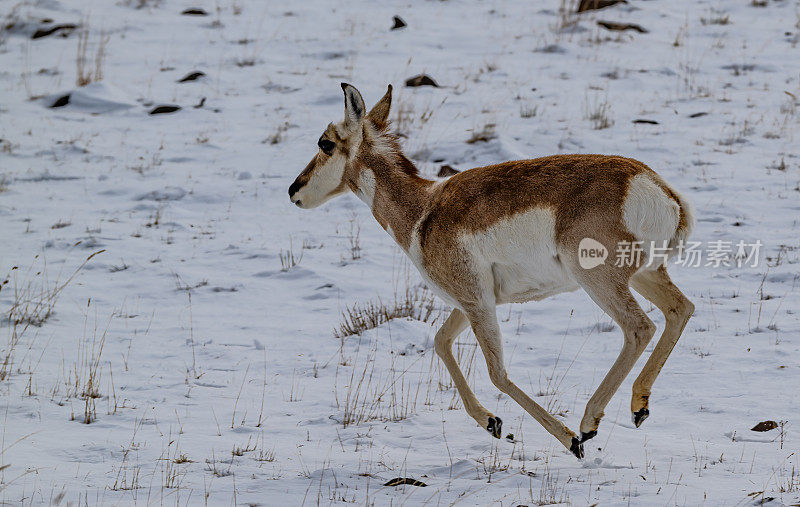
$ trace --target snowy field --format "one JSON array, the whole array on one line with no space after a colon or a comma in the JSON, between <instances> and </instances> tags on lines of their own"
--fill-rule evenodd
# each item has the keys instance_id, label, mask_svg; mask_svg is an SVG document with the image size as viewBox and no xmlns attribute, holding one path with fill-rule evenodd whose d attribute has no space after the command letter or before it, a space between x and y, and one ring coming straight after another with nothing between
<instances>
[{"instance_id":1,"label":"snowy field","mask_svg":"<svg viewBox=\"0 0 800 507\"><path fill-rule=\"evenodd\" d=\"M797 505L800 501L800 206L800 3L796 0L638 0L578 15L561 1L261 2L254 0L0 0L0 503L14 504L491 505ZM315 153L317 139L328 123L343 118L342 80L356 85L370 107L392 82L395 88L392 118L407 154L430 179L444 163L457 169L565 152L619 154L643 160L694 202L699 220L692 239L704 244L700 266L671 265L672 277L697 310L654 387L648 420L637 430L630 421L630 387L655 341L610 403L599 431L580 462L491 383L471 332L457 340L459 359L479 400L505 421L503 439L495 440L469 418L431 345L448 311L421 286L419 276L361 201L350 195L308 212L290 204L286 189ZM576 432L588 398L619 353L623 334L582 291L539 302L498 307L510 377ZM762 242L756 263L714 262L707 245ZM345 332L353 313L400 315L358 335ZM424 71L441 86L406 87L405 80ZM611 31L597 21L635 23L647 31ZM395 477L413 478L427 485L384 486ZM643 300L643 309L662 328L664 316ZM777 423L770 431L751 431L762 420ZM180 106L175 112L150 115L158 106ZM396 14L409 26L390 31ZM203 8L207 15L181 14L186 8ZM205 75L179 83L195 71Z\"/></svg>"}]
</instances>

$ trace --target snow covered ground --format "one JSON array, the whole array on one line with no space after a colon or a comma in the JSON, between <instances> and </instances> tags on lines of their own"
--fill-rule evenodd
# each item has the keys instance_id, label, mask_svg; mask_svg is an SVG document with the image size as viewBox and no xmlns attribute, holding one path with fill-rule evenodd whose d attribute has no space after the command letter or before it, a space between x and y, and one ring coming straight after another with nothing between
<instances>
[{"instance_id":1,"label":"snow covered ground","mask_svg":"<svg viewBox=\"0 0 800 507\"><path fill-rule=\"evenodd\" d=\"M406 504L792 505L800 503L800 281L800 162L796 148L800 131L800 1L639 0L575 16L558 1L301 2L130 0L109 1L1 0L0 57L0 400L0 501L5 503L118 504ZM698 308L654 388L649 419L637 430L628 420L632 375L612 400L584 461L578 461L515 404L492 387L471 333L458 339L461 362L480 401L504 419L509 439L495 440L468 417L431 345L446 312L437 301L429 316L418 275L360 201L348 195L311 212L291 206L285 190L313 155L322 129L342 116L341 80L355 84L371 106L393 82L395 123L407 152L429 178L445 163L460 168L557 153L609 153L635 157L650 165L694 202L699 220L693 240L762 243L757 266L673 266L672 277ZM576 431L586 402L620 350L622 333L584 294L576 292L529 304L498 307L511 377ZM354 337L336 337L348 307L402 303L409 293L426 319L398 318ZM610 31L597 25L597 20L638 23L649 33ZM442 87L404 88L405 78L428 72ZM428 486L383 486L394 477L413 477ZM81 76L93 84L77 88L80 47L86 54ZM77 24L34 39L35 31L65 23ZM765 419L779 424L767 433L749 429ZM183 108L169 114L147 114L165 104ZM642 302L654 322L663 325L663 315ZM182 15L191 7L204 8L208 16ZM206 75L186 83L177 81L196 70ZM396 13L409 25L391 32Z\"/></svg>"}]
</instances>

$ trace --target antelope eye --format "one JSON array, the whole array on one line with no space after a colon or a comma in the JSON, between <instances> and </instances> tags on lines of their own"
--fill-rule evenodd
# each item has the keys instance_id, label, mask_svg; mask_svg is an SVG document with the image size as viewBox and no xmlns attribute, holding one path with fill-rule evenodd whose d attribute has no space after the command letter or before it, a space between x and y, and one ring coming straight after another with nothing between
<instances>
[{"instance_id":1,"label":"antelope eye","mask_svg":"<svg viewBox=\"0 0 800 507\"><path fill-rule=\"evenodd\" d=\"M320 138L318 142L319 148L324 152L329 155L331 154L335 146L335 143L327 139Z\"/></svg>"}]
</instances>

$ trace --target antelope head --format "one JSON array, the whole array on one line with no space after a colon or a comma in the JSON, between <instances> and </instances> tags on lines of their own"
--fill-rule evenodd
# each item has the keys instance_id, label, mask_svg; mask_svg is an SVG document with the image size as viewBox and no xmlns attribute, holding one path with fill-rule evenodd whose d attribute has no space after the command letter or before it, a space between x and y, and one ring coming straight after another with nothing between
<instances>
[{"instance_id":1,"label":"antelope head","mask_svg":"<svg viewBox=\"0 0 800 507\"><path fill-rule=\"evenodd\" d=\"M316 208L330 199L355 188L359 177L357 165L354 161L363 145L373 145L369 142L364 143L365 137L370 138L376 137L385 127L391 104L392 87L390 84L384 97L367 114L362 96L356 88L346 83L341 83L345 101L345 116L341 122L329 124L318 140L318 151L306 167L291 185L288 191L291 201L300 208Z\"/></svg>"}]
</instances>

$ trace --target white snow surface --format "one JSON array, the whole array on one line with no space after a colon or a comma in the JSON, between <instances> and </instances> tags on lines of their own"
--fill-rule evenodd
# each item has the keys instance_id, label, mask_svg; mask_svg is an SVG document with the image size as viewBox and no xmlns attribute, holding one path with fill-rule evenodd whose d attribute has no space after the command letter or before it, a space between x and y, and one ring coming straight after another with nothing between
<instances>
[{"instance_id":1,"label":"white snow surface","mask_svg":"<svg viewBox=\"0 0 800 507\"><path fill-rule=\"evenodd\" d=\"M564 14L560 1L301 2L132 0L106 1L6 0L0 3L0 279L0 372L0 502L11 504L195 504L542 505L795 505L800 503L800 282L800 160L796 149L800 115L799 1L639 0L582 15ZM431 343L448 310L438 300L434 323L402 318L340 341L333 333L352 304L386 303L420 287L421 277L353 194L306 212L288 201L287 188L315 152L317 138L328 123L343 118L342 80L357 86L370 106L394 83L393 118L407 153L430 179L444 162L460 169L557 153L620 153L646 162L695 204L698 221L692 240L763 242L758 267L671 266L672 277L698 308L652 390L649 419L637 430L629 420L631 384L655 344L655 339L611 403L581 463L516 405L492 386L471 333L459 337L460 359L479 400L500 417L512 439L495 440L466 415ZM510 377L576 432L585 404L622 347L621 332L582 291L527 304L498 307ZM43 18L89 27L87 66L94 76L99 42L107 37L101 83L75 87L79 31L30 40ZM650 32L611 32L596 25L598 20L636 22ZM404 80L424 71L442 87L406 88ZM369 417L345 426L347 406L364 402ZM394 477L413 477L428 486L382 486ZM51 313L36 321L36 302L55 302ZM749 429L765 419L780 426L763 434ZM176 113L150 116L152 107L181 105ZM70 91L76 100L62 108L48 106ZM643 300L643 307L661 328L664 316ZM403 30L389 31L395 13L409 24ZM186 7L203 7L209 16L180 15ZM193 82L176 82L194 70L207 75ZM300 262L282 271L287 252ZM466 142L486 129L489 141Z\"/></svg>"}]
</instances>

